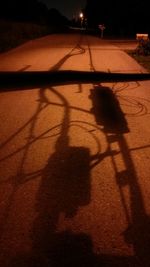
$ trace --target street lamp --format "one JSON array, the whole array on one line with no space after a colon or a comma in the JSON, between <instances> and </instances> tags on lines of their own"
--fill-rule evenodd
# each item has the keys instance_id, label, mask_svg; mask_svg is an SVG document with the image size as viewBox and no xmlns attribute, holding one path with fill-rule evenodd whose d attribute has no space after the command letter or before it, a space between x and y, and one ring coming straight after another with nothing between
<instances>
[{"instance_id":1,"label":"street lamp","mask_svg":"<svg viewBox=\"0 0 150 267\"><path fill-rule=\"evenodd\" d=\"M83 17L83 13L81 12L79 16L80 16L81 20Z\"/></svg>"},{"instance_id":2,"label":"street lamp","mask_svg":"<svg viewBox=\"0 0 150 267\"><path fill-rule=\"evenodd\" d=\"M81 23L81 29L83 25L83 22L84 16L82 12L81 11L79 15Z\"/></svg>"}]
</instances>

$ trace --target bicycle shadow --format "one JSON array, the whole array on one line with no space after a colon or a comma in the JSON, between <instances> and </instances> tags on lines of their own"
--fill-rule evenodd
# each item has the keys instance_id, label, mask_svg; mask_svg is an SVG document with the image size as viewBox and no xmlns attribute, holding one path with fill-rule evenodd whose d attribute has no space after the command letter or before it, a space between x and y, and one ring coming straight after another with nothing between
<instances>
[{"instance_id":1,"label":"bicycle shadow","mask_svg":"<svg viewBox=\"0 0 150 267\"><path fill-rule=\"evenodd\" d=\"M129 132L128 126L124 115L117 100L109 87L98 86L94 86L91 91L91 99L93 107L90 112L94 114L97 124L102 126L107 139L109 150L105 156L109 156L113 159L114 154L111 150L110 146L113 141L117 141L122 153L126 168L126 172L122 173L116 172L116 186L118 186L121 194L124 185L128 184L131 194L131 203L132 218L130 218L126 209L125 198L121 199L129 225L128 229L124 233L125 242L134 246L135 256L131 257L105 255L101 254L97 255L94 252L92 238L88 235L84 233L75 234L69 230L68 231L58 232L57 227L61 213L67 218L73 218L77 213L80 207L88 205L91 200L91 171L90 162L91 164L90 150L85 147L78 147L70 146L68 133L70 117L70 112L68 103L63 97L59 96L64 104L65 110L64 117L62 123L61 133L56 142L55 147L55 151L49 158L45 167L41 172L41 181L37 195L36 204L36 208L37 216L34 221L31 231L32 249L31 253L13 259L11 263L11 267L26 266L33 267L59 267L78 266L85 267L103 266L107 267L128 266L149 266L149 219L146 214L140 188L137 177L136 171L130 155L129 150L124 135ZM40 106L33 119L32 129L42 108ZM54 67L59 68L70 55L69 54ZM99 163L99 158L97 157L96 165ZM27 151L30 144L30 142L27 146ZM113 162L115 171L115 163Z\"/></svg>"},{"instance_id":2,"label":"bicycle shadow","mask_svg":"<svg viewBox=\"0 0 150 267\"><path fill-rule=\"evenodd\" d=\"M50 157L43 171L36 202L37 217L36 217L31 231L32 243L32 250L30 254L25 255L21 255L11 262L12 267L24 266L35 267L74 267L78 266L85 267L115 267L124 266L122 267L135 266L139 267L143 266L148 267L150 262L149 251L149 235L150 229L149 218L146 213L144 206L143 199L137 177L136 171L130 154L130 150L124 137L124 134L129 132L127 122L118 102L110 88L99 86L95 86L91 91L90 97L93 105L91 112L94 113L97 124L103 126L103 130L106 136L108 145L108 151L106 155L111 157L115 172L116 185L120 192L120 196L125 215L128 222L128 228L123 232L125 243L133 245L134 251L134 256L118 256L99 254L94 253L92 237L82 232L77 234L69 230L59 232L57 228L60 216L62 213L65 218L73 218L77 213L80 207L88 205L91 200L91 180L90 173L91 169L90 165L91 161L90 152L88 148L70 146L68 133L70 117L70 111L67 101L60 95L61 100L64 102L65 111L62 123L61 133L55 144L55 151ZM126 168L124 172L117 171L114 158L114 153L111 149L111 144L114 140L118 143ZM130 192L130 197L131 217L129 214L126 205L126 201L123 194L123 189L124 185L128 185ZM97 157L97 164L100 162Z\"/></svg>"}]
</instances>

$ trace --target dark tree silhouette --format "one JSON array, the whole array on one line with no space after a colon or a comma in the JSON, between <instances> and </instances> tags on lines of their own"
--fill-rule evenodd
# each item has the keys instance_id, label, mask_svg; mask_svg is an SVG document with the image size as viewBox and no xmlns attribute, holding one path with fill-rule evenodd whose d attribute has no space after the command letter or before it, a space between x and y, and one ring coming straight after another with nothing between
<instances>
[{"instance_id":1,"label":"dark tree silhouette","mask_svg":"<svg viewBox=\"0 0 150 267\"><path fill-rule=\"evenodd\" d=\"M40 24L59 25L64 25L68 24L68 22L67 18L62 15L59 11L55 9L50 9L50 11L44 3L37 0L25 0L19 1L21 0L6 0L3 2L1 2L0 7L0 19L11 20L11 21L32 22Z\"/></svg>"},{"instance_id":2,"label":"dark tree silhouette","mask_svg":"<svg viewBox=\"0 0 150 267\"><path fill-rule=\"evenodd\" d=\"M3 1L5 2L1 2L0 7L0 18L12 20L17 21L22 21L41 22L47 18L48 10L45 4L36 0L21 0L23 1L17 0L12 0L14 1L8 0Z\"/></svg>"}]
</instances>

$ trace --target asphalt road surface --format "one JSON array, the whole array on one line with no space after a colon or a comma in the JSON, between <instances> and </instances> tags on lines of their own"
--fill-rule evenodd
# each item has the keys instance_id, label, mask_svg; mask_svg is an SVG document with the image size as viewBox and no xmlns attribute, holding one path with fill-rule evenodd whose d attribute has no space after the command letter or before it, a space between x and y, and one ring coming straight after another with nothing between
<instances>
[{"instance_id":1,"label":"asphalt road surface","mask_svg":"<svg viewBox=\"0 0 150 267\"><path fill-rule=\"evenodd\" d=\"M0 247L0 265L4 267L102 267L150 267L150 131L150 81L140 82L105 83L101 84L91 82L91 84L78 84L44 87L25 90L0 92ZM146 71L126 54L120 46L111 42L88 36L62 34L49 36L32 41L8 52L0 55L0 71L65 70L84 70L93 71L97 70L109 72L138 73Z\"/></svg>"}]
</instances>

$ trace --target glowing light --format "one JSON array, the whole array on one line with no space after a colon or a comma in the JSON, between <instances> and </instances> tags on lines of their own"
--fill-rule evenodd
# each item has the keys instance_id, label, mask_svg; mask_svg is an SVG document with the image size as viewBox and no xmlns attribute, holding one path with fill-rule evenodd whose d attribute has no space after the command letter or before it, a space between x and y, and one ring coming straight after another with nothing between
<instances>
[{"instance_id":1,"label":"glowing light","mask_svg":"<svg viewBox=\"0 0 150 267\"><path fill-rule=\"evenodd\" d=\"M79 15L81 19L83 18L83 14L82 11Z\"/></svg>"}]
</instances>

